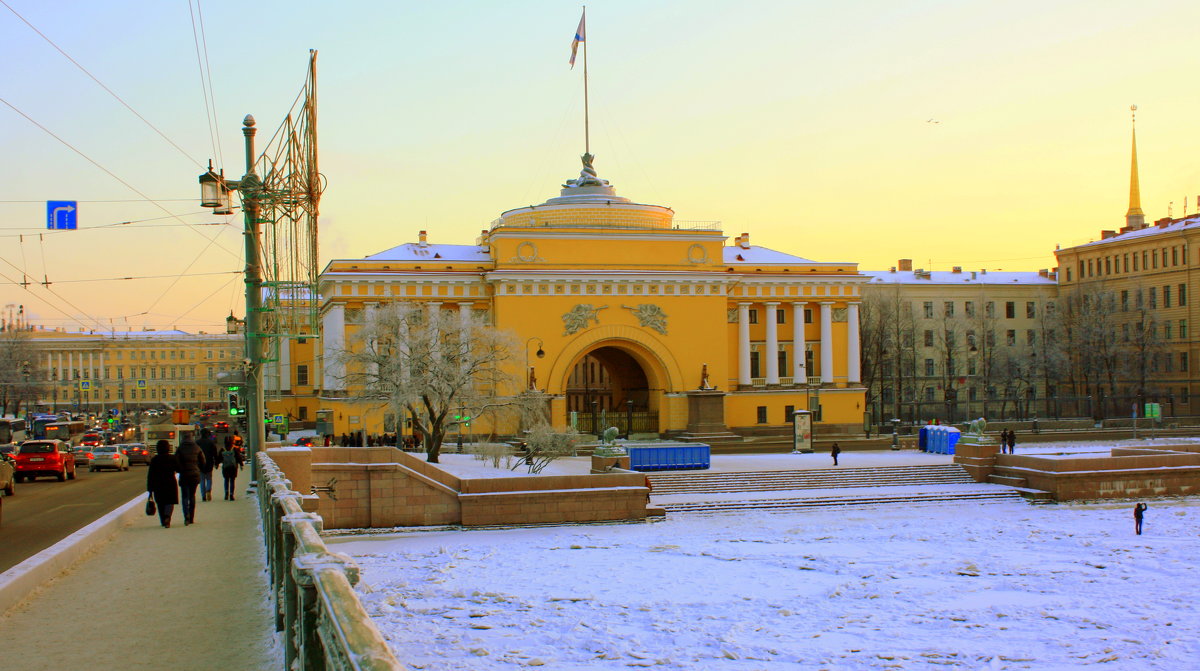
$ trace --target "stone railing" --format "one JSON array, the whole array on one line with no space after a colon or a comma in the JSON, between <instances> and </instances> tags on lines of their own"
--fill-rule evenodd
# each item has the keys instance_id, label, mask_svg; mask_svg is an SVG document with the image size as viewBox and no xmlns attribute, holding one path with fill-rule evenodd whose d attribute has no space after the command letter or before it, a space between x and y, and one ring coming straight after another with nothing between
<instances>
[{"instance_id":1,"label":"stone railing","mask_svg":"<svg viewBox=\"0 0 1200 671\"><path fill-rule=\"evenodd\" d=\"M275 630L284 632L285 669L304 671L404 671L382 635L369 617L353 589L358 579L358 568L348 556L329 552L320 536L322 521L320 516L302 511L302 495L290 489L290 484L273 460L264 453L259 453L258 497L275 609Z\"/></svg>"}]
</instances>

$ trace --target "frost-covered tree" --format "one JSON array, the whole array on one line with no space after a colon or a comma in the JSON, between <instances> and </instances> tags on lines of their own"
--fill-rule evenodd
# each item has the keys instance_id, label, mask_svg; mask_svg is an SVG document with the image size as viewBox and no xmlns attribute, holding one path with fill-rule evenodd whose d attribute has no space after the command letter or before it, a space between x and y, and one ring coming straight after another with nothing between
<instances>
[{"instance_id":1,"label":"frost-covered tree","mask_svg":"<svg viewBox=\"0 0 1200 671\"><path fill-rule=\"evenodd\" d=\"M461 423L456 417L475 417L498 408L515 406L518 402L516 394L520 389L519 366L514 364L515 340L508 334L493 327L477 316L426 308L408 303L395 303L377 309L351 339L349 349L343 355L348 394L351 399L376 404L398 417L412 416L414 429L422 435L428 462L437 463L444 436Z\"/></svg>"},{"instance_id":2,"label":"frost-covered tree","mask_svg":"<svg viewBox=\"0 0 1200 671\"><path fill-rule=\"evenodd\" d=\"M38 381L41 377L36 364L40 359L27 331L8 329L0 333L0 410L6 415L16 415L21 412L21 408L35 403L41 390Z\"/></svg>"}]
</instances>

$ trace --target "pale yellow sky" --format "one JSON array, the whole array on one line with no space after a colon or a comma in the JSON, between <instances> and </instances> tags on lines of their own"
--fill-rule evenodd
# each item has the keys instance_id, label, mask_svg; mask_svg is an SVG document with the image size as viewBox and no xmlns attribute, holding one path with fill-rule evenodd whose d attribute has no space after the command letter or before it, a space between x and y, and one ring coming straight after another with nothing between
<instances>
[{"instance_id":1,"label":"pale yellow sky","mask_svg":"<svg viewBox=\"0 0 1200 671\"><path fill-rule=\"evenodd\" d=\"M625 197L675 208L679 220L720 220L730 237L747 230L755 243L815 259L858 262L861 269L883 269L908 256L920 267L1031 270L1053 266L1053 246L1084 243L1123 223L1129 180L1129 104L1137 103L1143 208L1150 219L1197 210L1192 30L1200 21L1200 5L1192 2L744 2L612 1L589 6L588 37L593 151L597 168ZM97 6L6 0L12 8L181 148L166 142L11 12L0 7L0 59L20 64L0 90L0 126L9 169L0 189L1 304L21 304L44 325L217 329L230 311L242 312L240 217L223 222L198 208L196 178L210 156L235 177L241 173L239 121L253 112L265 134L277 126L302 84L308 48L319 49L321 169L328 179L320 231L322 264L332 258L364 256L413 239L421 228L436 242L468 243L503 210L546 200L576 171L583 148L581 63L572 72L566 62L580 6L561 2L362 3L352 12L328 3L261 3L247 20L242 2L201 2L220 148L211 141L188 4L127 0ZM44 235L45 200L80 200L80 231Z\"/></svg>"}]
</instances>

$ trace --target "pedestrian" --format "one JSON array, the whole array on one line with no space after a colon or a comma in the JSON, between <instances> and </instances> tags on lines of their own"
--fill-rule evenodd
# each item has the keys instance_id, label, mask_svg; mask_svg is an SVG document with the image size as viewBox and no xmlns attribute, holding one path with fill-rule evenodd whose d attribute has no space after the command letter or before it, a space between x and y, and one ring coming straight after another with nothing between
<instances>
[{"instance_id":1,"label":"pedestrian","mask_svg":"<svg viewBox=\"0 0 1200 671\"><path fill-rule=\"evenodd\" d=\"M232 440L232 448L241 454L244 462L244 440L235 429Z\"/></svg>"},{"instance_id":2,"label":"pedestrian","mask_svg":"<svg viewBox=\"0 0 1200 671\"><path fill-rule=\"evenodd\" d=\"M197 442L204 456L204 462L200 465L201 477L201 501L211 501L213 471L216 463L217 449L210 430L205 428L201 430L200 438Z\"/></svg>"},{"instance_id":3,"label":"pedestrian","mask_svg":"<svg viewBox=\"0 0 1200 671\"><path fill-rule=\"evenodd\" d=\"M1007 440L1008 452L1010 454L1015 454L1015 443L1016 445L1015 431L1010 429L1008 432Z\"/></svg>"},{"instance_id":4,"label":"pedestrian","mask_svg":"<svg viewBox=\"0 0 1200 671\"><path fill-rule=\"evenodd\" d=\"M653 488L652 483L648 475L644 475L644 484L647 489L646 498L646 504L649 505L651 498L651 493ZM616 464L613 465L616 466Z\"/></svg>"},{"instance_id":5,"label":"pedestrian","mask_svg":"<svg viewBox=\"0 0 1200 671\"><path fill-rule=\"evenodd\" d=\"M1136 535L1141 535L1142 531L1144 512L1148 507L1147 503L1140 502L1135 505L1133 514L1135 522L1135 531Z\"/></svg>"},{"instance_id":6,"label":"pedestrian","mask_svg":"<svg viewBox=\"0 0 1200 671\"><path fill-rule=\"evenodd\" d=\"M324 447L330 447L331 445L331 435L329 434L325 434L324 437L323 444L324 442Z\"/></svg>"},{"instance_id":7,"label":"pedestrian","mask_svg":"<svg viewBox=\"0 0 1200 671\"><path fill-rule=\"evenodd\" d=\"M184 516L185 526L194 522L196 500L195 495L201 480L201 474L204 462L204 454L200 447L193 441L190 433L185 433L182 438L180 446L176 454L181 503Z\"/></svg>"},{"instance_id":8,"label":"pedestrian","mask_svg":"<svg viewBox=\"0 0 1200 671\"><path fill-rule=\"evenodd\" d=\"M175 475L178 467L176 456L171 453L171 447L169 442L165 440L159 440L156 445L156 454L149 463L147 473L147 490L150 496L154 499L160 519L161 526L169 529L174 505L179 501L177 481Z\"/></svg>"},{"instance_id":9,"label":"pedestrian","mask_svg":"<svg viewBox=\"0 0 1200 671\"><path fill-rule=\"evenodd\" d=\"M240 452L232 446L226 449L222 449L218 456L224 482L224 496L225 500L235 500L235 483L238 472L244 464L244 460Z\"/></svg>"},{"instance_id":10,"label":"pedestrian","mask_svg":"<svg viewBox=\"0 0 1200 671\"><path fill-rule=\"evenodd\" d=\"M838 443L834 442L831 448L831 454L833 461L834 466L838 466L838 455L840 454L841 450Z\"/></svg>"}]
</instances>

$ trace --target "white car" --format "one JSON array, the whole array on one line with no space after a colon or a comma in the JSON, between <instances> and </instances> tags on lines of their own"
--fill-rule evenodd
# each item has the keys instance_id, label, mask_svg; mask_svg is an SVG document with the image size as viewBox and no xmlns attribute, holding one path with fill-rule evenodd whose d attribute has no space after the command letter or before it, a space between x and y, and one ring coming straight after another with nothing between
<instances>
[{"instance_id":1,"label":"white car","mask_svg":"<svg viewBox=\"0 0 1200 671\"><path fill-rule=\"evenodd\" d=\"M129 459L125 452L123 445L102 445L93 447L91 451L92 457L89 462L89 471L94 472L103 469L114 469L126 472L130 467Z\"/></svg>"}]
</instances>

